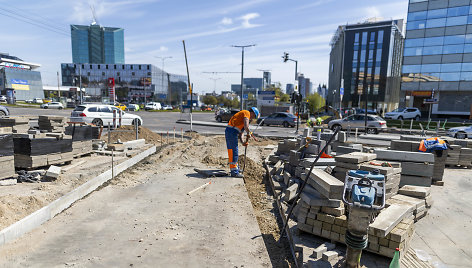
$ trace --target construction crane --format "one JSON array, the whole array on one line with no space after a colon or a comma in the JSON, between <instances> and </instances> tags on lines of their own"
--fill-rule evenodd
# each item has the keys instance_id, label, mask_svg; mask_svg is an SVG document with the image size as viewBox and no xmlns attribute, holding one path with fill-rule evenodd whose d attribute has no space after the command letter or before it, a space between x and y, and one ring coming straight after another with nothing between
<instances>
[{"instance_id":1,"label":"construction crane","mask_svg":"<svg viewBox=\"0 0 472 268\"><path fill-rule=\"evenodd\" d=\"M215 75L222 74L234 73L238 73L238 74L241 72L202 72L202 73ZM221 79L222 78L218 78L212 77L213 78L208 78L214 81L214 91L216 91L216 81Z\"/></svg>"},{"instance_id":2,"label":"construction crane","mask_svg":"<svg viewBox=\"0 0 472 268\"><path fill-rule=\"evenodd\" d=\"M93 5L90 5L91 13L92 11L93 20L91 24L91 25L95 25L98 24L97 18L94 7Z\"/></svg>"}]
</instances>

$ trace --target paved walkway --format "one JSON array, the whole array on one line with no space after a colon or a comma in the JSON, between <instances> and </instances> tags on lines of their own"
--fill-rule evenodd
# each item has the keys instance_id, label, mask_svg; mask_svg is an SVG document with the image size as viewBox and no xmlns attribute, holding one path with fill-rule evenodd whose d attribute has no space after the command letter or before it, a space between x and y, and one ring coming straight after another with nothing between
<instances>
[{"instance_id":1,"label":"paved walkway","mask_svg":"<svg viewBox=\"0 0 472 268\"><path fill-rule=\"evenodd\" d=\"M211 184L189 196L188 192L210 180L195 176L185 176L194 173L189 167L166 174L154 174L152 170L143 172L149 181L134 187L126 188L110 185L92 194L42 226L12 243L0 248L0 267L62 267L66 266L83 267L241 267L271 267L269 258L242 179L222 178L213 179Z\"/></svg>"},{"instance_id":2,"label":"paved walkway","mask_svg":"<svg viewBox=\"0 0 472 268\"><path fill-rule=\"evenodd\" d=\"M446 169L444 176L445 185L441 187L439 186L432 186L432 192L434 203L427 216L416 223L416 231L412 243L413 249L420 249L425 251L432 257L432 262L443 263L449 268L472 267L472 169ZM445 267L443 266L434 266L437 267Z\"/></svg>"}]
</instances>

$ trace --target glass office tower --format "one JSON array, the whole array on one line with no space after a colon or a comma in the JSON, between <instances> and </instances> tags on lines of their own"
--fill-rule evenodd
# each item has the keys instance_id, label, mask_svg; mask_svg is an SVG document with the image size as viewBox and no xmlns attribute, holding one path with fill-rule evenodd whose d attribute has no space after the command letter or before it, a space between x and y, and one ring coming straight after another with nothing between
<instances>
[{"instance_id":1,"label":"glass office tower","mask_svg":"<svg viewBox=\"0 0 472 268\"><path fill-rule=\"evenodd\" d=\"M403 20L395 20L381 21L369 20L363 23L339 26L331 41L331 46L329 72L329 83L326 103L337 108L341 106L341 88L345 89L342 99L342 108L364 108L367 102L368 109L387 110L397 108L399 95L403 38L402 32Z\"/></svg>"},{"instance_id":2,"label":"glass office tower","mask_svg":"<svg viewBox=\"0 0 472 268\"><path fill-rule=\"evenodd\" d=\"M89 26L77 25L71 25L71 30L72 52L73 63L83 63L106 64L124 64L124 30L121 28L105 27L95 24Z\"/></svg>"},{"instance_id":3,"label":"glass office tower","mask_svg":"<svg viewBox=\"0 0 472 268\"><path fill-rule=\"evenodd\" d=\"M424 0L410 0L408 12L406 38L404 48L401 93L400 101L402 106L413 106L419 108L425 115L429 112L430 104L424 100L431 99L438 102L432 105L432 114L441 117L455 116L462 117L468 117L471 111L472 97L472 9L469 1L457 0L430 1Z\"/></svg>"}]
</instances>

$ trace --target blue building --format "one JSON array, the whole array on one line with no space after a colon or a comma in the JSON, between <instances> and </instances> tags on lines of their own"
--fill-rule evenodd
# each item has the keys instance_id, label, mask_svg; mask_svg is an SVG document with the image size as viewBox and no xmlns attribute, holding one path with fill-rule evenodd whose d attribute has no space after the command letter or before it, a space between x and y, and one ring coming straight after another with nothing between
<instances>
[{"instance_id":1,"label":"blue building","mask_svg":"<svg viewBox=\"0 0 472 268\"><path fill-rule=\"evenodd\" d=\"M286 84L286 94L287 94L291 95L294 91L294 84L288 83L290 84Z\"/></svg>"},{"instance_id":2,"label":"blue building","mask_svg":"<svg viewBox=\"0 0 472 268\"><path fill-rule=\"evenodd\" d=\"M104 27L100 25L92 23L90 26L76 25L71 25L72 58L74 63L110 64L125 64L124 49L124 29L112 27Z\"/></svg>"},{"instance_id":3,"label":"blue building","mask_svg":"<svg viewBox=\"0 0 472 268\"><path fill-rule=\"evenodd\" d=\"M42 81L40 72L36 70L41 66L34 63L26 62L16 56L12 56L6 53L0 53L0 91L1 95L6 95L8 99L24 100L36 98L42 98L44 97Z\"/></svg>"},{"instance_id":4,"label":"blue building","mask_svg":"<svg viewBox=\"0 0 472 268\"><path fill-rule=\"evenodd\" d=\"M425 103L425 99L433 99L438 102L432 105L432 114L445 117L453 115L466 118L470 115L472 99L472 11L470 1L445 0L441 1L415 0L410 0L408 10L406 38L404 47L400 106L417 107L426 115L431 107L429 103Z\"/></svg>"}]
</instances>

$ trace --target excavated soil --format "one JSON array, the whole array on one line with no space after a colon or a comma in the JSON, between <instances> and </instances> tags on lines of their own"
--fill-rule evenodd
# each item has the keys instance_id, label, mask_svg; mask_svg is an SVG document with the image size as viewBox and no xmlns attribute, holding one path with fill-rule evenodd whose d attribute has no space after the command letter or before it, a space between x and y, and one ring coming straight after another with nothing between
<instances>
[{"instance_id":1,"label":"excavated soil","mask_svg":"<svg viewBox=\"0 0 472 268\"><path fill-rule=\"evenodd\" d=\"M112 131L111 136L111 142L113 143L117 141L119 138L122 142L134 140L136 139L135 128L134 126L122 126L118 128L116 133ZM152 144L159 145L161 142L161 135L153 132L147 128L140 126L138 130L138 135L139 139L145 139L147 144ZM103 140L108 141L108 135L104 135L100 138Z\"/></svg>"}]
</instances>

